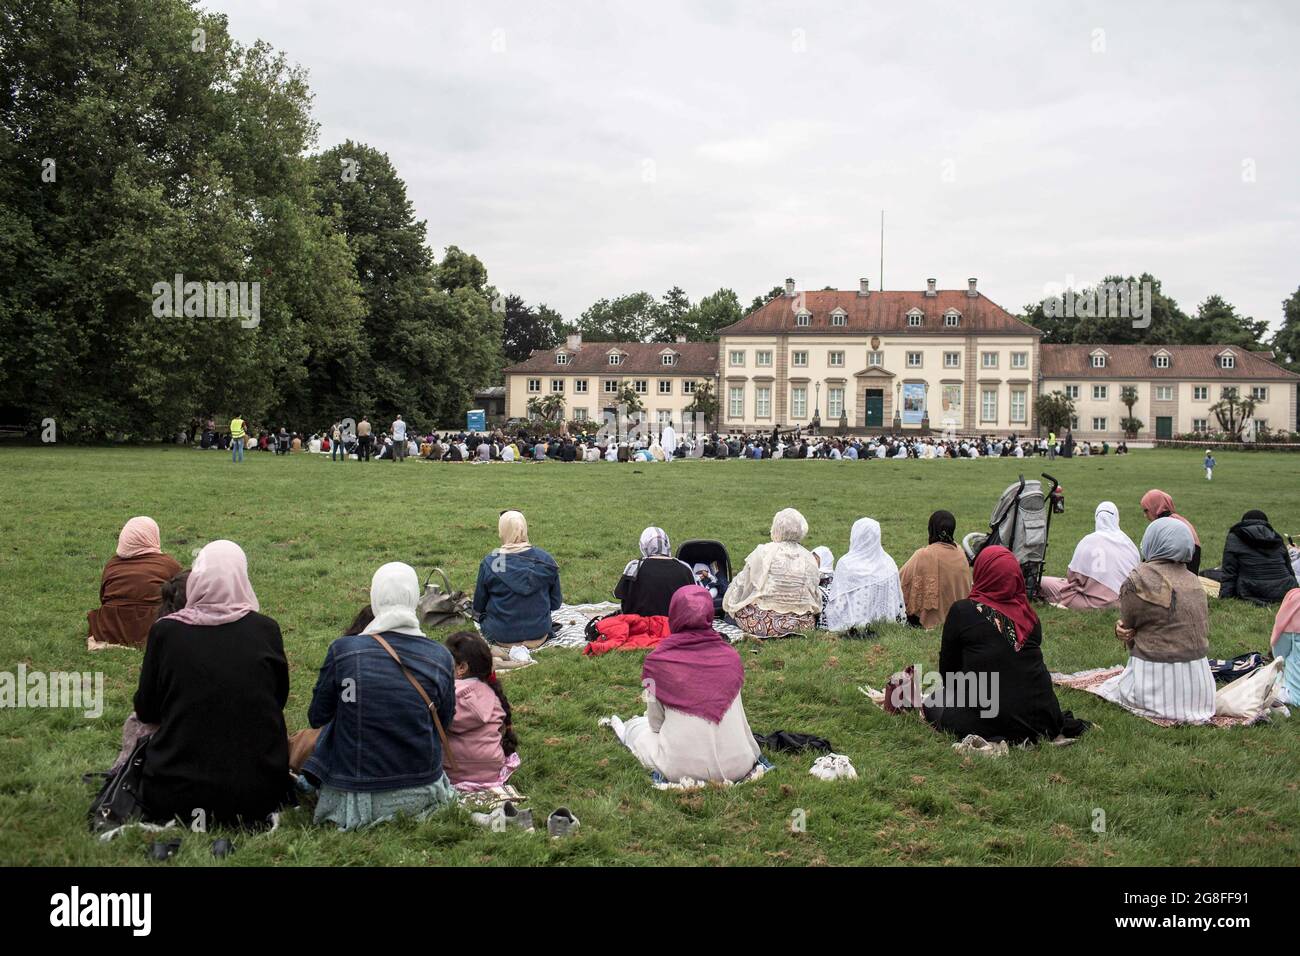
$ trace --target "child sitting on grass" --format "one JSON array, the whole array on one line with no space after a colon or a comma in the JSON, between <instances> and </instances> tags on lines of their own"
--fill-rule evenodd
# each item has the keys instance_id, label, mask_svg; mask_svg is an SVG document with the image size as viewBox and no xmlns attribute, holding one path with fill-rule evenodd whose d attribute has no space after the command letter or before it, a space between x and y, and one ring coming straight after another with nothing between
<instances>
[{"instance_id":1,"label":"child sitting on grass","mask_svg":"<svg viewBox=\"0 0 1300 956\"><path fill-rule=\"evenodd\" d=\"M509 702L493 671L493 660L490 647L477 633L462 630L449 636L444 643L455 662L456 707L453 719L447 729L447 745L451 758L446 767L448 777L457 789L471 791L503 785L520 763Z\"/></svg>"}]
</instances>

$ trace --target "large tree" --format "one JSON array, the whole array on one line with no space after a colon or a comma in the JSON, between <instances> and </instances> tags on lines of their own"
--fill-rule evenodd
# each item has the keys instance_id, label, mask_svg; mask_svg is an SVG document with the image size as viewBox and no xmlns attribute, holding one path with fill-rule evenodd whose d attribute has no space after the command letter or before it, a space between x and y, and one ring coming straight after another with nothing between
<instances>
[{"instance_id":1,"label":"large tree","mask_svg":"<svg viewBox=\"0 0 1300 956\"><path fill-rule=\"evenodd\" d=\"M583 312L577 323L577 328L585 340L594 342L611 341L652 341L659 324L659 304L648 292L637 292L617 297L612 300L602 298Z\"/></svg>"},{"instance_id":2,"label":"large tree","mask_svg":"<svg viewBox=\"0 0 1300 956\"><path fill-rule=\"evenodd\" d=\"M1095 343L1132 344L1140 343L1175 344L1188 341L1188 319L1174 300L1163 293L1160 282L1147 272L1137 277L1108 276L1095 286L1064 290L1062 305L1071 315L1052 314L1056 310L1045 307L1045 301L1027 304L1023 319L1044 331L1043 344ZM1116 304L1106 287L1122 285L1143 290L1148 283L1151 291L1149 307L1150 324L1146 326L1146 316L1117 315L1111 305ZM1140 303L1146 312L1146 295L1144 290L1130 302L1130 306Z\"/></svg>"},{"instance_id":3,"label":"large tree","mask_svg":"<svg viewBox=\"0 0 1300 956\"><path fill-rule=\"evenodd\" d=\"M1282 302L1283 317L1281 327L1275 334L1271 343L1278 361L1294 371L1300 371L1300 287Z\"/></svg>"},{"instance_id":4,"label":"large tree","mask_svg":"<svg viewBox=\"0 0 1300 956\"><path fill-rule=\"evenodd\" d=\"M562 319L558 312L543 304L536 308L530 307L519 295L509 295L504 301L502 348L505 359L510 362L518 362L528 358L534 350L553 348L561 342L563 333Z\"/></svg>"},{"instance_id":5,"label":"large tree","mask_svg":"<svg viewBox=\"0 0 1300 956\"><path fill-rule=\"evenodd\" d=\"M1210 296L1198 306L1197 313L1188 324L1185 342L1191 344L1216 344L1235 345L1249 349L1258 349L1262 347L1262 340L1268 329L1267 322L1238 314L1234 306L1216 294Z\"/></svg>"},{"instance_id":6,"label":"large tree","mask_svg":"<svg viewBox=\"0 0 1300 956\"><path fill-rule=\"evenodd\" d=\"M722 288L700 300L698 304L691 309L688 315L688 323L691 339L699 341L715 340L720 329L739 321L744 315L736 293L728 288Z\"/></svg>"}]
</instances>

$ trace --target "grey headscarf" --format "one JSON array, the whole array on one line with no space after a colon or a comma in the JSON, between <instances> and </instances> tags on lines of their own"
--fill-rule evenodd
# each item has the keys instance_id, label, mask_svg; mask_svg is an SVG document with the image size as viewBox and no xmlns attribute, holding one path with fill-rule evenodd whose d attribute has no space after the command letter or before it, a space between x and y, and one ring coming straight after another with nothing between
<instances>
[{"instance_id":1,"label":"grey headscarf","mask_svg":"<svg viewBox=\"0 0 1300 956\"><path fill-rule=\"evenodd\" d=\"M1141 553L1145 561L1163 560L1184 563L1190 561L1193 557L1195 545L1191 531L1184 522L1172 517L1163 517L1151 522L1144 533L1141 543Z\"/></svg>"}]
</instances>

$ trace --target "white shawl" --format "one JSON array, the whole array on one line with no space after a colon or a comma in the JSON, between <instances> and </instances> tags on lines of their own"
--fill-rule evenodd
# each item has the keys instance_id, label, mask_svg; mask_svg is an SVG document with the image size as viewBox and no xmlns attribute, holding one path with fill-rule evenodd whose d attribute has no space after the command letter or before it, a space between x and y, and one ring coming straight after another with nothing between
<instances>
[{"instance_id":1,"label":"white shawl","mask_svg":"<svg viewBox=\"0 0 1300 956\"><path fill-rule=\"evenodd\" d=\"M1128 576L1141 562L1138 549L1119 527L1118 509L1112 501L1102 501L1095 510L1095 531L1085 536L1077 545L1069 565L1070 570L1097 581L1115 594L1119 594L1122 585Z\"/></svg>"},{"instance_id":2,"label":"white shawl","mask_svg":"<svg viewBox=\"0 0 1300 956\"><path fill-rule=\"evenodd\" d=\"M897 621L906 618L905 606L897 564L882 548L880 526L874 519L860 518L852 527L849 551L837 563L825 615L826 627L832 631L844 631L856 625L866 626L876 621Z\"/></svg>"}]
</instances>

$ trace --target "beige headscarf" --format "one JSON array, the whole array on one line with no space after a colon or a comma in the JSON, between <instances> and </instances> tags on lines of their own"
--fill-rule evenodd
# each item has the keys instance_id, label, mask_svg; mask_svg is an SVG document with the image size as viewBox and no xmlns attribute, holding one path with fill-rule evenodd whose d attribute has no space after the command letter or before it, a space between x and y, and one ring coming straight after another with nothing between
<instances>
[{"instance_id":1,"label":"beige headscarf","mask_svg":"<svg viewBox=\"0 0 1300 956\"><path fill-rule=\"evenodd\" d=\"M772 541L758 546L747 558L743 568L730 584L724 597L724 609L730 614L754 603L762 610L794 614L816 613L821 610L820 565L816 557L799 543L808 534L807 520L796 509L784 509L774 517L771 528Z\"/></svg>"},{"instance_id":2,"label":"beige headscarf","mask_svg":"<svg viewBox=\"0 0 1300 956\"><path fill-rule=\"evenodd\" d=\"M511 510L501 514L498 525L498 531L502 544L497 550L501 553L511 554L525 551L530 549L531 545L528 540L528 528L526 519L523 514L517 511Z\"/></svg>"}]
</instances>

